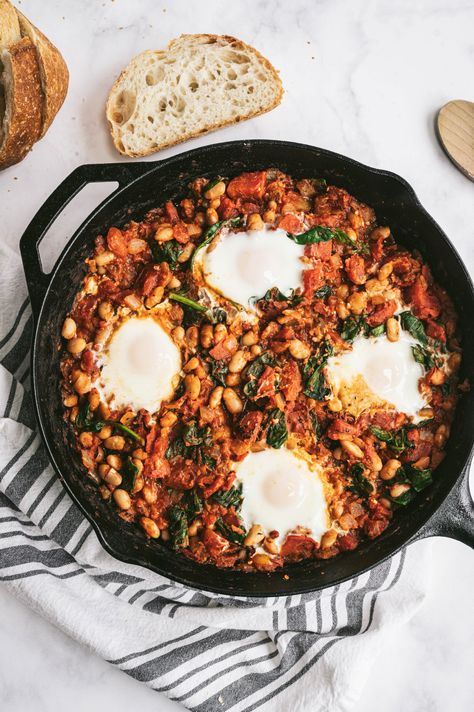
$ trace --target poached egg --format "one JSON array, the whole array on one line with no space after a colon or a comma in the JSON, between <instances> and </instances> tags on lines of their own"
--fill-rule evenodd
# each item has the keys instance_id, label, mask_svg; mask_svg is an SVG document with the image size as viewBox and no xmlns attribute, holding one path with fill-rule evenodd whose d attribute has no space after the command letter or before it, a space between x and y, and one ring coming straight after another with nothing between
<instances>
[{"instance_id":1,"label":"poached egg","mask_svg":"<svg viewBox=\"0 0 474 712\"><path fill-rule=\"evenodd\" d=\"M366 338L359 335L352 344L352 350L330 357L325 368L325 375L332 387L333 393L341 400L344 410L357 417L365 410L372 408L392 408L415 418L419 410L427 405L418 387L419 380L424 374L424 369L414 358L412 349L417 343L406 331L400 330L399 341L391 342L384 336Z\"/></svg>"},{"instance_id":2,"label":"poached egg","mask_svg":"<svg viewBox=\"0 0 474 712\"><path fill-rule=\"evenodd\" d=\"M114 408L130 407L136 412L142 408L152 413L158 411L163 400L170 399L174 391L175 376L179 374L181 369L181 356L178 348L157 320L152 317L131 317L117 326L104 350L98 354L97 364L102 367L99 379L98 388Z\"/></svg>"},{"instance_id":3,"label":"poached egg","mask_svg":"<svg viewBox=\"0 0 474 712\"><path fill-rule=\"evenodd\" d=\"M298 245L290 239L284 229L267 229L257 231L231 232L222 231L218 244L211 243L203 252L200 261L204 281L212 290L244 307L248 307L252 297L262 298L268 289L276 287L285 295L302 284L304 246Z\"/></svg>"},{"instance_id":4,"label":"poached egg","mask_svg":"<svg viewBox=\"0 0 474 712\"><path fill-rule=\"evenodd\" d=\"M329 518L322 477L322 468L315 463L311 463L284 447L280 449L268 449L258 452L251 452L236 466L236 477L242 484L242 494L243 498L241 515L247 530L255 523L261 524L267 534L274 529L279 533L278 542L282 543L288 534L299 526L309 529L311 537L318 542L329 527Z\"/></svg>"}]
</instances>

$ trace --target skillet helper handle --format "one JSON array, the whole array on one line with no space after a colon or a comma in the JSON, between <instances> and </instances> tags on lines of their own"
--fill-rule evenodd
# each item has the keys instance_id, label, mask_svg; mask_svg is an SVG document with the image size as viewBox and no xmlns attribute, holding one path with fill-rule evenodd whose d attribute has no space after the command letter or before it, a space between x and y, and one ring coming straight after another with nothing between
<instances>
[{"instance_id":1,"label":"skillet helper handle","mask_svg":"<svg viewBox=\"0 0 474 712\"><path fill-rule=\"evenodd\" d=\"M463 473L441 506L433 516L419 531L412 541L415 541L434 536L442 536L458 540L474 549L474 504L470 493L469 482L469 477L472 461L471 459Z\"/></svg>"},{"instance_id":2,"label":"skillet helper handle","mask_svg":"<svg viewBox=\"0 0 474 712\"><path fill-rule=\"evenodd\" d=\"M20 250L24 269L34 318L38 317L39 311L50 280L50 276L43 271L39 250L39 246L49 228L75 195L79 193L88 183L114 181L119 182L119 188L154 168L154 163L137 162L129 164L118 163L81 165L63 180L42 205L27 227L20 240Z\"/></svg>"}]
</instances>

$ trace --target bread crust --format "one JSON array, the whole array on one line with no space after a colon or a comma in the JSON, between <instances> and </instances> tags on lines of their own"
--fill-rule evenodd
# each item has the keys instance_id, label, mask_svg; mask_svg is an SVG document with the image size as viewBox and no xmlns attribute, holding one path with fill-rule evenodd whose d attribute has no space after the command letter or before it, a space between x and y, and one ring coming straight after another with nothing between
<instances>
[{"instance_id":1,"label":"bread crust","mask_svg":"<svg viewBox=\"0 0 474 712\"><path fill-rule=\"evenodd\" d=\"M4 80L7 84L5 94L5 114L6 132L0 150L0 168L5 168L22 160L39 138L41 133L43 97L38 61L35 47L29 38L23 38L9 49L5 50L1 53L1 59L8 77Z\"/></svg>"},{"instance_id":2,"label":"bread crust","mask_svg":"<svg viewBox=\"0 0 474 712\"><path fill-rule=\"evenodd\" d=\"M36 48L40 70L44 99L43 122L40 138L45 134L63 103L67 94L69 79L69 74L66 63L58 50L39 29L34 26L21 12L17 10L21 34L29 38Z\"/></svg>"},{"instance_id":3,"label":"bread crust","mask_svg":"<svg viewBox=\"0 0 474 712\"><path fill-rule=\"evenodd\" d=\"M0 0L0 48L7 48L19 41L21 38L21 34L18 17L15 9L8 0Z\"/></svg>"},{"instance_id":4,"label":"bread crust","mask_svg":"<svg viewBox=\"0 0 474 712\"><path fill-rule=\"evenodd\" d=\"M250 45L232 36L211 34L184 34L177 38L173 39L162 52L165 54L170 51L182 40L209 40L213 42L224 42L235 49L249 52L256 56L261 64L269 71L272 76L277 92L275 99L265 108L248 112L243 116L225 121L217 122L198 132L189 132L184 134L178 139L163 143L147 150L134 152L125 150L114 128L112 118L114 96L121 88L121 84L133 59L121 73L112 87L106 105L106 112L114 145L121 154L131 157L145 157L165 148L182 143L188 140L214 131L220 128L240 122L271 111L280 104L283 94L283 88L281 80L277 71L269 61L260 52Z\"/></svg>"}]
</instances>

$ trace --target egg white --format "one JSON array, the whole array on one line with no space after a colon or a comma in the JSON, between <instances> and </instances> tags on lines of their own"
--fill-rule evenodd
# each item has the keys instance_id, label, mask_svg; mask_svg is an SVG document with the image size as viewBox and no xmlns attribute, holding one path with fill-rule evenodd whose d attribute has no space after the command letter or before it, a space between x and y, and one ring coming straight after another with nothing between
<instances>
[{"instance_id":1,"label":"egg white","mask_svg":"<svg viewBox=\"0 0 474 712\"><path fill-rule=\"evenodd\" d=\"M385 336L364 338L359 336L354 340L351 350L328 358L325 373L335 395L343 394L343 398L350 399L351 394L366 406L380 407L382 405L390 406L409 416L415 417L419 410L426 406L426 402L418 388L419 379L424 375L424 368L413 358L412 347L418 343L405 331L401 331L397 342L390 342Z\"/></svg>"},{"instance_id":2,"label":"egg white","mask_svg":"<svg viewBox=\"0 0 474 712\"><path fill-rule=\"evenodd\" d=\"M300 258L304 255L304 247L297 244L287 237L286 231L279 229L264 229L260 231L236 232L222 232L217 245L211 243L199 259L204 280L211 289L242 306L248 307L252 297L262 297L269 288L276 287L286 295L302 284L302 273L304 265Z\"/></svg>"},{"instance_id":3,"label":"egg white","mask_svg":"<svg viewBox=\"0 0 474 712\"><path fill-rule=\"evenodd\" d=\"M299 526L309 529L311 537L318 542L329 527L329 518L322 477L322 468L316 464L309 465L306 459L298 456L284 447L280 449L268 449L258 452L250 452L244 460L237 465L236 470L237 479L242 483L242 492L243 498L241 514L245 526L248 530L254 524L259 523L267 533L273 530L279 531L277 542L282 543L289 533Z\"/></svg>"},{"instance_id":4,"label":"egg white","mask_svg":"<svg viewBox=\"0 0 474 712\"><path fill-rule=\"evenodd\" d=\"M152 413L158 411L163 400L170 399L174 391L173 379L181 371L181 356L179 350L168 334L153 317L131 317L116 328L104 350L99 354L97 361L101 369L98 387L103 396L115 408L129 407L136 412L142 408Z\"/></svg>"}]
</instances>

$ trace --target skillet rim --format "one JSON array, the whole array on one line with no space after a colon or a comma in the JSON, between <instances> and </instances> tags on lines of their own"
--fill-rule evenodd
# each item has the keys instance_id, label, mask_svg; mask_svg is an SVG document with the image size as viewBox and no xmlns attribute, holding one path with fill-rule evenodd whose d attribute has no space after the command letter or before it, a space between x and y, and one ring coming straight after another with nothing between
<instances>
[{"instance_id":1,"label":"skillet rim","mask_svg":"<svg viewBox=\"0 0 474 712\"><path fill-rule=\"evenodd\" d=\"M84 174L86 184L91 181L87 179L87 174L95 170L124 170L129 173L127 179L91 211L75 231L62 250L49 275L43 275L47 284L42 295L39 309L34 311L34 326L30 359L32 379L32 393L35 412L42 440L45 445L52 466L72 500L90 523L102 546L111 556L126 563L146 568L171 581L196 590L207 591L235 598L256 599L320 591L341 584L382 564L411 542L444 505L450 494L463 478L474 444L473 432L458 476L448 482L445 478L433 500L418 518L415 526L409 525L402 541L390 544L390 538L383 542L387 550L373 562L358 568L356 573L349 573L345 576L338 576L336 581L321 583L316 580L309 585L305 585L291 579L287 582L283 577L292 571L292 566L269 573L248 573L231 571L239 574L243 583L249 577L264 582L281 576L281 590L268 592L255 591L244 586L244 592L234 595L229 595L229 587L206 583L205 587L181 575L164 571L135 552L130 555L118 551L108 540L102 528L102 522L94 517L76 494L72 486L61 472L46 434L39 406L38 387L35 371L39 330L47 297L64 260L79 237L83 238L89 223L111 202L149 174L166 168L175 162L189 160L215 150L244 149L251 151L254 146L281 147L312 152L340 161L345 165L352 166L374 175L388 178L401 185L414 207L428 220L456 261L474 301L474 287L471 277L458 252L445 233L420 202L413 188L404 178L393 172L369 166L342 154L303 143L269 139L247 139L209 144L182 152L160 161L138 161L131 163L122 162L99 164L84 164L76 168L69 176ZM39 242L44 236L47 230L73 196L69 196L41 234ZM202 572L222 572L214 566L196 564ZM35 220L35 215L20 242L23 251L24 244L23 239ZM115 180L103 176L102 181ZM30 289L30 281L27 273L27 282Z\"/></svg>"}]
</instances>

